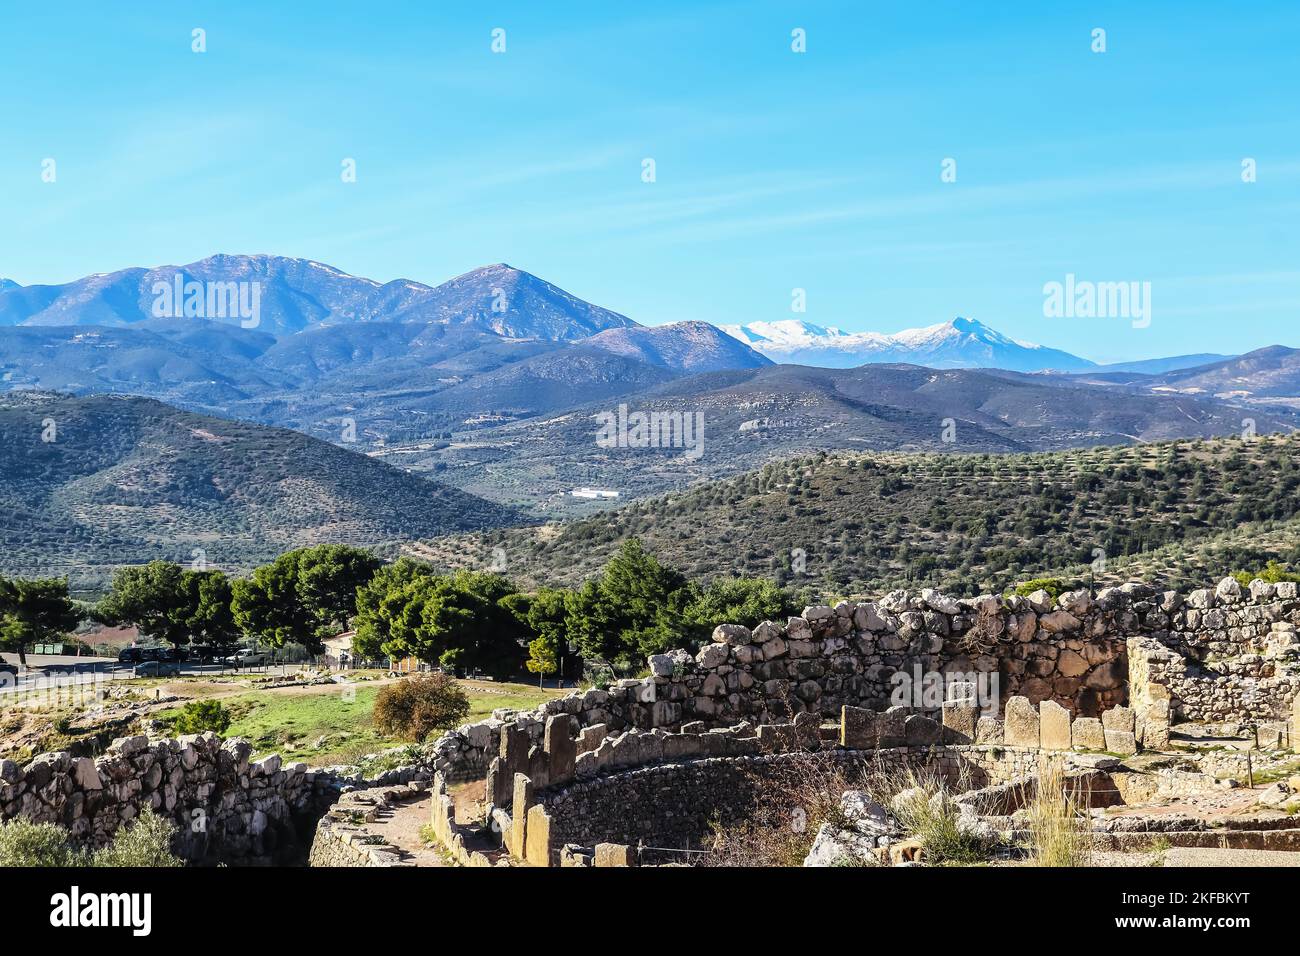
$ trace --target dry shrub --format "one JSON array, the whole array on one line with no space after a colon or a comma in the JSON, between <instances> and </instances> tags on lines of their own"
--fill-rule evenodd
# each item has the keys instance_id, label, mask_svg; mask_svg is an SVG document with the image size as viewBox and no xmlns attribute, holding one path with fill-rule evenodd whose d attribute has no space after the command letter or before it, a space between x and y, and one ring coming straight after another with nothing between
<instances>
[{"instance_id":1,"label":"dry shrub","mask_svg":"<svg viewBox=\"0 0 1300 956\"><path fill-rule=\"evenodd\" d=\"M771 762L758 769L746 767L747 784L754 795L752 804L742 820L725 826L715 822L709 848L694 863L705 866L740 867L801 866L811 847L819 828L826 823L842 826L845 822L840 806L841 795L847 790L863 788L864 772L860 769L846 767L826 753L802 754L798 759Z\"/></svg>"},{"instance_id":2,"label":"dry shrub","mask_svg":"<svg viewBox=\"0 0 1300 956\"><path fill-rule=\"evenodd\" d=\"M1053 867L1077 867L1087 865L1090 855L1091 840L1088 826L1075 793L1067 789L1062 761L1055 759L1046 759L1041 766L1035 796L1027 808L1032 845L1033 865Z\"/></svg>"},{"instance_id":3,"label":"dry shrub","mask_svg":"<svg viewBox=\"0 0 1300 956\"><path fill-rule=\"evenodd\" d=\"M431 733L452 728L464 721L470 710L470 702L465 692L453 677L442 673L430 673L411 676L380 688L376 696L373 709L373 720L376 728L384 734L418 742L424 741Z\"/></svg>"},{"instance_id":4,"label":"dry shrub","mask_svg":"<svg viewBox=\"0 0 1300 956\"><path fill-rule=\"evenodd\" d=\"M905 831L920 841L925 853L925 862L933 864L970 864L984 861L992 848L992 842L972 827L963 824L961 809L954 799L958 794L970 789L970 776L964 767L955 784L931 771L908 769L884 774L876 783L873 798L891 809Z\"/></svg>"}]
</instances>

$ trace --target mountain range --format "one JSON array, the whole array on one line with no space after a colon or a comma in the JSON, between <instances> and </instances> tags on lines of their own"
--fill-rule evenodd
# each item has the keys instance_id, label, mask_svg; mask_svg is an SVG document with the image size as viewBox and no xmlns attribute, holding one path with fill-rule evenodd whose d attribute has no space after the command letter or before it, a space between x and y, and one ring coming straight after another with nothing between
<instances>
[{"instance_id":1,"label":"mountain range","mask_svg":"<svg viewBox=\"0 0 1300 956\"><path fill-rule=\"evenodd\" d=\"M514 421L487 422L448 441L396 442L371 454L416 470L436 469L441 478L461 489L545 516L579 515L611 506L609 501L573 500L571 489L590 485L620 493L615 502L684 489L798 454L842 450L953 453L1020 452L1143 443L1174 438L1240 434L1248 416L1259 434L1300 429L1300 411L1280 404L1247 408L1205 395L1166 394L1078 382L1073 377L974 369L937 370L902 364L871 364L852 369L826 369L786 365L678 377L623 399L638 411L668 420L697 416L702 423L702 454L692 458L683 447L599 447L595 442L597 415L616 409L613 401L577 404L560 413Z\"/></svg>"},{"instance_id":2,"label":"mountain range","mask_svg":"<svg viewBox=\"0 0 1300 956\"><path fill-rule=\"evenodd\" d=\"M47 287L0 282L0 388L86 396L114 394L150 397L193 413L294 430L411 470L426 471L487 499L540 514L570 513L605 506L569 494L577 486L594 485L636 498L742 470L784 455L839 449L1025 451L1241 433L1291 430L1300 425L1300 351L1276 345L1237 357L1198 354L1103 366L1059 350L1014 340L975 320L965 318L889 335L847 332L794 319L718 328L700 319L649 328L503 263L479 268L434 287L403 279L380 284L307 259L219 255L183 266L127 269ZM696 460L671 449L600 448L594 444L594 417L624 404L649 412L703 416L707 452ZM256 283L260 290L256 328L236 315L154 315L159 296L188 283Z\"/></svg>"},{"instance_id":3,"label":"mountain range","mask_svg":"<svg viewBox=\"0 0 1300 956\"><path fill-rule=\"evenodd\" d=\"M1049 371L1067 372L1094 369L1155 374L1223 360L1230 356L1208 353L1143 360L1104 366L1063 351L1012 339L976 320L959 317L945 323L888 334L873 332L847 333L833 327L822 327L800 319L722 326L725 332L774 361L843 369L869 363L909 363L935 368L991 368L1026 372Z\"/></svg>"},{"instance_id":4,"label":"mountain range","mask_svg":"<svg viewBox=\"0 0 1300 956\"><path fill-rule=\"evenodd\" d=\"M162 317L207 318L238 326L241 317L181 313L181 304L173 300L159 314L160 303L179 278L182 283L257 283L259 310L257 329L279 336L342 323L387 322L424 322L480 330L507 337L538 336L560 341L582 338L605 329L636 326L629 318L583 301L534 276L501 263L474 270L435 287L404 279L383 283L351 275L316 261L265 255L215 255L187 265L135 268L94 275L65 284L0 287L0 325L63 326L127 326Z\"/></svg>"},{"instance_id":5,"label":"mountain range","mask_svg":"<svg viewBox=\"0 0 1300 956\"><path fill-rule=\"evenodd\" d=\"M1071 371L1094 367L1093 363L1065 352L1010 339L978 321L959 317L952 321L891 334L874 332L846 333L834 327L822 327L799 319L726 326L724 331L768 357L781 362L839 368L853 367L868 363L911 363L936 368L961 368L980 367L1022 371L1060 370Z\"/></svg>"}]
</instances>

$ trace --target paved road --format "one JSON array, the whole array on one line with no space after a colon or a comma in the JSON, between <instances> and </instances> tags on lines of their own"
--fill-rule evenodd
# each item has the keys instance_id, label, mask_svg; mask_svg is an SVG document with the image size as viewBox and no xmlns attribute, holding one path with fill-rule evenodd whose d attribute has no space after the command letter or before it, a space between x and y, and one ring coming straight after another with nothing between
<instances>
[{"instance_id":1,"label":"paved road","mask_svg":"<svg viewBox=\"0 0 1300 956\"><path fill-rule=\"evenodd\" d=\"M57 655L27 655L28 670L17 675L17 680L11 673L0 673L0 694L19 692L52 683L62 686L74 686L104 681L129 679L135 676L133 667L119 665L115 659L83 656ZM232 667L215 664L184 663L180 669L181 674L191 676L230 674L236 672ZM252 668L253 673L287 674L296 672L301 666L296 663ZM18 666L17 654L1 654L0 657Z\"/></svg>"}]
</instances>

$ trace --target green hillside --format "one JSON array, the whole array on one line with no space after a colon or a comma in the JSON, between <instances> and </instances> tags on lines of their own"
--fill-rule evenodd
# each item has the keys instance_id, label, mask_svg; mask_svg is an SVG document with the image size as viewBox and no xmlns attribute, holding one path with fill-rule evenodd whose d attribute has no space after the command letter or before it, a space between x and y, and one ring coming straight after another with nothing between
<instances>
[{"instance_id":1,"label":"green hillside","mask_svg":"<svg viewBox=\"0 0 1300 956\"><path fill-rule=\"evenodd\" d=\"M76 587L94 587L115 565L164 558L190 563L198 548L215 567L239 568L271 558L289 548L327 541L369 545L502 524L515 519L510 510L297 432L187 413L149 399L120 396L73 397L48 393L11 393L0 398L0 573L16 575L70 574Z\"/></svg>"},{"instance_id":2,"label":"green hillside","mask_svg":"<svg viewBox=\"0 0 1300 956\"><path fill-rule=\"evenodd\" d=\"M1221 439L1110 447L1050 453L989 455L824 454L771 464L745 475L639 503L576 522L487 532L426 542L417 552L448 565L488 561L494 547L503 548L509 572L524 581L572 583L601 566L621 540L637 535L658 557L700 579L739 572L772 576L786 584L807 584L832 594L875 594L910 583L939 586L961 593L997 590L1024 579L1054 572L1087 582L1098 554L1105 554L1105 567L1094 574L1098 583L1146 577L1173 586L1200 585L1232 568L1260 567L1269 557L1300 561L1300 434L1245 440Z\"/></svg>"}]
</instances>

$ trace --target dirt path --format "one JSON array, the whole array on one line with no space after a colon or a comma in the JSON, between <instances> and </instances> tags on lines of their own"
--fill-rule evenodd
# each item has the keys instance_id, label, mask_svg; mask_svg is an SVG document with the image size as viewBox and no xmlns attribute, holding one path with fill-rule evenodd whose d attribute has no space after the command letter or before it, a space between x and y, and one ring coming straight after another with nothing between
<instances>
[{"instance_id":1,"label":"dirt path","mask_svg":"<svg viewBox=\"0 0 1300 956\"><path fill-rule=\"evenodd\" d=\"M442 850L424 843L419 830L431 821L431 795L426 794L421 799L404 804L394 809L382 811L375 821L366 824L366 830L380 836L402 851L406 861L420 867L441 867L450 865Z\"/></svg>"}]
</instances>

